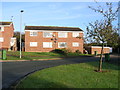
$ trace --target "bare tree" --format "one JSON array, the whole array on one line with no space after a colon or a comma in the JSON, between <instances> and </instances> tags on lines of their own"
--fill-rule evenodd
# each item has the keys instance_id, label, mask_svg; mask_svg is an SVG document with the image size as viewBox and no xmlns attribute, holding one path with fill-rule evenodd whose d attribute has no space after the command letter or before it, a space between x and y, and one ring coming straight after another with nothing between
<instances>
[{"instance_id":1,"label":"bare tree","mask_svg":"<svg viewBox=\"0 0 120 90\"><path fill-rule=\"evenodd\" d=\"M90 8L94 11L99 13L103 16L106 21L107 19L107 24L108 26L112 26L112 22L116 20L117 20L118 13L119 7L114 10L113 11L114 7L113 9L113 4L112 3L108 3L107 1L106 6L106 8L105 8L98 4L100 3L96 2L98 5L98 6L99 7L95 8L91 6L87 6Z\"/></svg>"},{"instance_id":2,"label":"bare tree","mask_svg":"<svg viewBox=\"0 0 120 90\"><path fill-rule=\"evenodd\" d=\"M111 29L111 27L108 27L107 22L108 21L104 20L99 21L97 20L93 23L89 23L89 26L87 26L87 34L88 40L90 38L94 40L98 43L102 43L102 46L100 59L98 71L102 71L102 59L104 44L109 40L110 41L114 39L115 41L117 38L118 37L114 37L114 33L116 33L116 29Z\"/></svg>"},{"instance_id":3,"label":"bare tree","mask_svg":"<svg viewBox=\"0 0 120 90\"><path fill-rule=\"evenodd\" d=\"M90 6L88 7L90 8L96 12L101 13L99 14L103 15L104 19L99 21L97 20L93 23L89 23L89 26L87 26L87 30L88 40L90 37L90 40L92 40L98 43L102 43L102 46L100 59L98 71L100 71L101 73L102 69L102 60L103 52L104 44L110 42L117 40L118 38L116 34L117 33L117 29L114 29L112 23L115 19L116 21L117 15L119 8L118 8L115 10L113 10L113 4L111 3L106 3L106 8L104 8L100 5L99 4L97 8L94 8ZM96 3L98 4L97 1Z\"/></svg>"}]
</instances>

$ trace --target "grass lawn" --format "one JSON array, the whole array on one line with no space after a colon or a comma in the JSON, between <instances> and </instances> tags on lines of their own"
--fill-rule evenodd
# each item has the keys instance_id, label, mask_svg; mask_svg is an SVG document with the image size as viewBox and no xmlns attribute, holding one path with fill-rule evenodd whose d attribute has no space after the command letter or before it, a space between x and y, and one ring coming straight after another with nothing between
<instances>
[{"instance_id":1,"label":"grass lawn","mask_svg":"<svg viewBox=\"0 0 120 90\"><path fill-rule=\"evenodd\" d=\"M20 82L17 86L17 88L118 88L118 70L119 72L118 66L106 63L103 63L103 70L109 70L109 72L96 72L93 70L97 69L98 63L99 62L88 62L90 63L73 64L67 65L63 65L55 67L44 69L36 72L30 75Z\"/></svg>"},{"instance_id":2,"label":"grass lawn","mask_svg":"<svg viewBox=\"0 0 120 90\"><path fill-rule=\"evenodd\" d=\"M7 60L29 60L38 59L49 59L62 58L67 57L76 56L85 55L83 54L74 53L70 53L66 56L65 56L61 54L50 52L22 52L22 58L20 59L19 56L19 51L14 52L10 51L8 51L7 54ZM88 55L88 54L87 53L87 55Z\"/></svg>"},{"instance_id":3,"label":"grass lawn","mask_svg":"<svg viewBox=\"0 0 120 90\"><path fill-rule=\"evenodd\" d=\"M62 57L62 55L56 53L48 52L22 52L22 58L20 59L19 56L19 51L14 52L10 51L8 51L7 54L7 60L29 60L38 59L48 59L55 58Z\"/></svg>"}]
</instances>

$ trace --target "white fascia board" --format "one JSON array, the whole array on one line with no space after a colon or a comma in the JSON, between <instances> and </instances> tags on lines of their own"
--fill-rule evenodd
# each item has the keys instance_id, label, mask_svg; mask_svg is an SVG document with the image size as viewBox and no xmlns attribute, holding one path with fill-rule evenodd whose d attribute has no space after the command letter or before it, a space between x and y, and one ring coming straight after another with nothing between
<instances>
[{"instance_id":1,"label":"white fascia board","mask_svg":"<svg viewBox=\"0 0 120 90\"><path fill-rule=\"evenodd\" d=\"M11 23L10 25L0 25L0 27L10 27Z\"/></svg>"},{"instance_id":2,"label":"white fascia board","mask_svg":"<svg viewBox=\"0 0 120 90\"><path fill-rule=\"evenodd\" d=\"M44 32L76 32L83 33L83 31L53 31L41 30L24 30L27 31L31 31Z\"/></svg>"},{"instance_id":3,"label":"white fascia board","mask_svg":"<svg viewBox=\"0 0 120 90\"><path fill-rule=\"evenodd\" d=\"M10 24L10 27L13 23L12 21Z\"/></svg>"},{"instance_id":4,"label":"white fascia board","mask_svg":"<svg viewBox=\"0 0 120 90\"><path fill-rule=\"evenodd\" d=\"M103 48L100 46L91 46L91 48ZM111 48L109 47L103 47L106 48Z\"/></svg>"}]
</instances>

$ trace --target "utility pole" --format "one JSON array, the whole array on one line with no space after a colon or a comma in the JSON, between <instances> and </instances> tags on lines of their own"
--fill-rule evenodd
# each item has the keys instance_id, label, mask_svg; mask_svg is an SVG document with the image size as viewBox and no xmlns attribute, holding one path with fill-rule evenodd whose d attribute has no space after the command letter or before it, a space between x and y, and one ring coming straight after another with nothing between
<instances>
[{"instance_id":1,"label":"utility pole","mask_svg":"<svg viewBox=\"0 0 120 90\"><path fill-rule=\"evenodd\" d=\"M21 46L22 48L21 43L21 39L22 35L21 37L22 25L22 13L25 11L21 10L20 13L21 11L20 16L20 59L22 55L21 50Z\"/></svg>"}]
</instances>

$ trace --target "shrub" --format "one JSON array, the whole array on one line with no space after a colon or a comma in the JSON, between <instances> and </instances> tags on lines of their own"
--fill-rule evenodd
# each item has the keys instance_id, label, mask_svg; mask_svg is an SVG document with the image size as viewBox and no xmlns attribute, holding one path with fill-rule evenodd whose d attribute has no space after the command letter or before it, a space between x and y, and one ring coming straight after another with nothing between
<instances>
[{"instance_id":1,"label":"shrub","mask_svg":"<svg viewBox=\"0 0 120 90\"><path fill-rule=\"evenodd\" d=\"M63 52L67 54L73 52L69 49L64 48L60 50L65 51Z\"/></svg>"},{"instance_id":2,"label":"shrub","mask_svg":"<svg viewBox=\"0 0 120 90\"><path fill-rule=\"evenodd\" d=\"M77 50L74 52L81 54L82 54L82 52L78 50Z\"/></svg>"},{"instance_id":3,"label":"shrub","mask_svg":"<svg viewBox=\"0 0 120 90\"><path fill-rule=\"evenodd\" d=\"M65 54L63 53L65 52L60 49L56 49L51 52L62 54Z\"/></svg>"},{"instance_id":4,"label":"shrub","mask_svg":"<svg viewBox=\"0 0 120 90\"><path fill-rule=\"evenodd\" d=\"M64 48L60 49L56 49L51 52L58 53L64 55L66 55L72 51L69 49Z\"/></svg>"}]
</instances>

